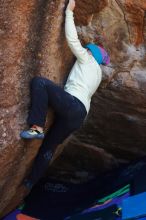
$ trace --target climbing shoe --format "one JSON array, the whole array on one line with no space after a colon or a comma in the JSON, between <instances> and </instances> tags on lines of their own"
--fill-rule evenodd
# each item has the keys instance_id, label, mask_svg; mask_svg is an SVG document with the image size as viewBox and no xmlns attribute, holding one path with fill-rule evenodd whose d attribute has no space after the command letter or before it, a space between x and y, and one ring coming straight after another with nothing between
<instances>
[{"instance_id":1,"label":"climbing shoe","mask_svg":"<svg viewBox=\"0 0 146 220\"><path fill-rule=\"evenodd\" d=\"M20 133L20 137L26 139L43 139L44 137L44 132L41 132L35 129L29 128L31 129L23 131Z\"/></svg>"}]
</instances>

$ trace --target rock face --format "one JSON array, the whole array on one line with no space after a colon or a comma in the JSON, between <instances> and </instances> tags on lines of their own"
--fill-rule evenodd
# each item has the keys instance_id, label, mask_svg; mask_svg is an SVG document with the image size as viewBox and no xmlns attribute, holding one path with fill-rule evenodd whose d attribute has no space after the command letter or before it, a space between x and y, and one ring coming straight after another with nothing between
<instances>
[{"instance_id":1,"label":"rock face","mask_svg":"<svg viewBox=\"0 0 146 220\"><path fill-rule=\"evenodd\" d=\"M99 89L93 97L90 113L82 129L75 134L75 140L71 138L61 156L57 161L53 163L51 172L60 173L60 164L64 164L63 169L65 171L69 167L73 167L74 172L83 171L100 171L112 166L112 158L128 160L146 154L146 85L146 58L144 45L146 42L146 4L145 0L102 0L76 0L75 19L79 36L83 43L93 41L104 46L109 51L111 58L111 64L107 67L102 67L103 71L103 80ZM0 48L1 62L0 68L1 72L1 122L0 173L0 214L2 214L5 207L7 207L12 198L15 194L19 185L29 169L41 143L39 141L25 142L19 139L19 134L20 130L26 127L26 120L28 112L29 101L29 82L33 76L40 75L47 77L61 85L63 80L68 73L74 61L74 59L66 43L64 32L64 13L67 0L32 0L28 1L24 0L2 0L0 3L0 28L1 44ZM77 160L79 163L74 167L74 159L73 155L78 155ZM68 163L64 163L64 158L68 158ZM96 149L102 148L106 151ZM94 163L92 160L92 154L94 159ZM100 152L94 155L96 151ZM96 157L98 161L96 164Z\"/></svg>"}]
</instances>

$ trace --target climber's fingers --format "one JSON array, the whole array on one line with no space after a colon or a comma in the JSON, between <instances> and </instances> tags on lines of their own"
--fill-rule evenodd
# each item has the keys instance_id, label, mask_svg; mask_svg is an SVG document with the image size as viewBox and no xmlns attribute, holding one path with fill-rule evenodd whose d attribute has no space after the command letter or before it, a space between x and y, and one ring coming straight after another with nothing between
<instances>
[{"instance_id":1,"label":"climber's fingers","mask_svg":"<svg viewBox=\"0 0 146 220\"><path fill-rule=\"evenodd\" d=\"M72 11L74 10L75 6L75 0L69 0L69 2L67 8Z\"/></svg>"}]
</instances>

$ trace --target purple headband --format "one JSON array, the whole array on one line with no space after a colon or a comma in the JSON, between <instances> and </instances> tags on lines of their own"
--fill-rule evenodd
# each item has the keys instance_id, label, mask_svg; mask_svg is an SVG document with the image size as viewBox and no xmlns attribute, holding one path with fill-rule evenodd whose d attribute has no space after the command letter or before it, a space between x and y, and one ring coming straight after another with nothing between
<instances>
[{"instance_id":1,"label":"purple headband","mask_svg":"<svg viewBox=\"0 0 146 220\"><path fill-rule=\"evenodd\" d=\"M104 49L105 48L103 48L99 46L97 47L100 49L103 59L102 64L107 65L110 63L110 58L108 54Z\"/></svg>"}]
</instances>

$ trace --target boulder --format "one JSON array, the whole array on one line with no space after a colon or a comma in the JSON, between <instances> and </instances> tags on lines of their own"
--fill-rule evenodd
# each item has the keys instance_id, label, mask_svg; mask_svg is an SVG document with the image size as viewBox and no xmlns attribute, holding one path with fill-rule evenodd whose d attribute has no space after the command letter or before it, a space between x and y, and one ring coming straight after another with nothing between
<instances>
[{"instance_id":1,"label":"boulder","mask_svg":"<svg viewBox=\"0 0 146 220\"><path fill-rule=\"evenodd\" d=\"M103 75L103 79L99 89L95 94L93 98L89 114L82 128L71 137L66 144L59 147L49 169L49 174L55 177L77 181L86 181L93 175L111 168L121 161L126 162L146 154L146 74L146 57L145 53L146 33L146 2L143 0L135 1L137 0L89 0L76 0L75 19L78 33L82 43L94 42L105 47L109 53L111 58L111 63L106 67L102 67ZM13 197L18 193L18 188L21 184L23 179L27 174L31 166L41 144L41 141L24 141L20 139L19 134L21 130L27 127L26 122L30 104L29 91L29 86L31 79L35 76L43 76L48 78L61 85L68 74L74 62L74 58L66 42L64 32L64 23L65 9L67 2L66 0L32 0L28 1L24 0L6 0L0 2L0 20L1 26L0 30L1 40L0 54L1 58L0 68L1 72L1 115L0 122L1 126L0 169L0 214L2 215L13 209L10 205ZM52 112L50 111L48 117L47 129L53 118ZM18 204L15 202L14 207Z\"/></svg>"}]
</instances>

